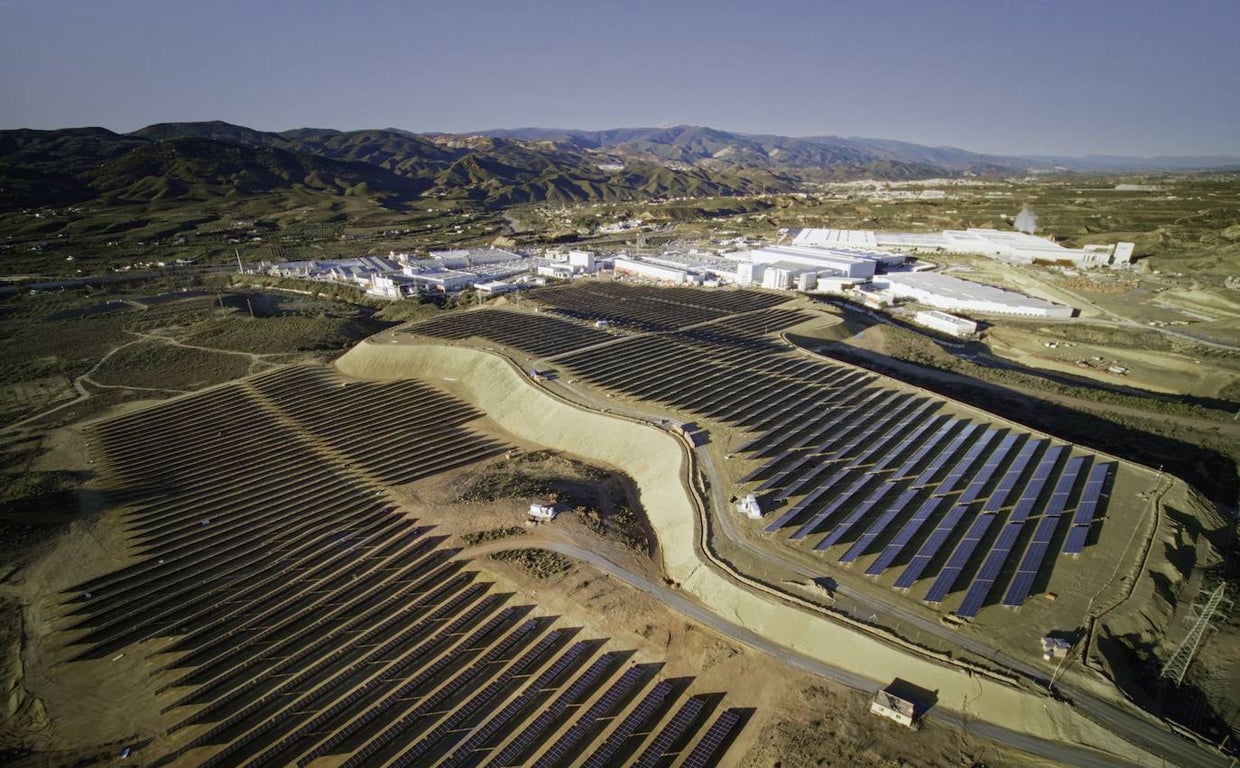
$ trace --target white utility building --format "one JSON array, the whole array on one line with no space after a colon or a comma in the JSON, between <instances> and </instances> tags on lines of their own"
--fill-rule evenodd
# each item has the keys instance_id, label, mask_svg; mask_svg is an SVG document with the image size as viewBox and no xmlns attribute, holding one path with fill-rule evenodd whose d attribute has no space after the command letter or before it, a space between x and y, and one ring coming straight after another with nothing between
<instances>
[{"instance_id":1,"label":"white utility building","mask_svg":"<svg viewBox=\"0 0 1240 768\"><path fill-rule=\"evenodd\" d=\"M592 275L596 270L595 256L593 252L577 250L571 250L568 254L568 264L573 268Z\"/></svg>"},{"instance_id":2,"label":"white utility building","mask_svg":"<svg viewBox=\"0 0 1240 768\"><path fill-rule=\"evenodd\" d=\"M925 327L933 329L952 336L961 337L971 336L977 332L978 323L953 315L935 310L917 312L914 317L914 322Z\"/></svg>"},{"instance_id":3,"label":"white utility building","mask_svg":"<svg viewBox=\"0 0 1240 768\"><path fill-rule=\"evenodd\" d=\"M926 305L946 310L1034 317L1063 318L1072 317L1075 312L1073 308L1014 292L937 273L925 272L885 274L874 279L873 285L897 298L910 299Z\"/></svg>"}]
</instances>

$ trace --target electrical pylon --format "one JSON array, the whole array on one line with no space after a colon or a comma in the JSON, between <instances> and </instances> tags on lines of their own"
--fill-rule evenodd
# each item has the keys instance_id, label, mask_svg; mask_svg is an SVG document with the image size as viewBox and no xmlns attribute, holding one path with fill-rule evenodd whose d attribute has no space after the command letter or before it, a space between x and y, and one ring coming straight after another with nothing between
<instances>
[{"instance_id":1,"label":"electrical pylon","mask_svg":"<svg viewBox=\"0 0 1240 768\"><path fill-rule=\"evenodd\" d=\"M1230 605L1231 601L1224 598L1225 584L1221 584L1211 593L1192 628L1163 667L1160 677L1173 679L1177 686L1181 684L1214 614L1220 605L1225 601Z\"/></svg>"}]
</instances>

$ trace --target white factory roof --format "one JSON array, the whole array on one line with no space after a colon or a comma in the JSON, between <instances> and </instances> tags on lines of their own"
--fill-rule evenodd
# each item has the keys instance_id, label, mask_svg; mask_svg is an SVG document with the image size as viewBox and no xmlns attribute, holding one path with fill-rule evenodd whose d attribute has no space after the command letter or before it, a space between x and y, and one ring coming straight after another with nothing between
<instances>
[{"instance_id":1,"label":"white factory roof","mask_svg":"<svg viewBox=\"0 0 1240 768\"><path fill-rule=\"evenodd\" d=\"M1060 258L1071 259L1076 253L1049 240L1022 232L975 228L963 231L949 230L943 233L945 238L951 243L948 247L959 247L973 252L988 251L1029 258L1056 259Z\"/></svg>"},{"instance_id":2,"label":"white factory roof","mask_svg":"<svg viewBox=\"0 0 1240 768\"><path fill-rule=\"evenodd\" d=\"M925 248L946 249L952 244L942 232L915 233L895 232L880 232L875 234L876 246L881 247L914 248Z\"/></svg>"},{"instance_id":3,"label":"white factory roof","mask_svg":"<svg viewBox=\"0 0 1240 768\"><path fill-rule=\"evenodd\" d=\"M790 229L789 234L792 238L792 244L802 246L860 248L874 249L877 245L874 232L866 230L850 230L818 228Z\"/></svg>"},{"instance_id":4,"label":"white factory roof","mask_svg":"<svg viewBox=\"0 0 1240 768\"><path fill-rule=\"evenodd\" d=\"M1015 308L1027 307L1057 308L1061 306L1048 301L987 285L965 280L934 272L904 272L885 275L875 278L875 285L885 284L903 286L961 302L983 302Z\"/></svg>"},{"instance_id":5,"label":"white factory roof","mask_svg":"<svg viewBox=\"0 0 1240 768\"><path fill-rule=\"evenodd\" d=\"M874 260L866 258L858 253L838 248L826 248L807 246L785 245L761 247L739 255L743 256L748 255L751 259L755 254L764 257L763 261L769 262L771 256L777 261L795 261L804 264L806 260L827 262L834 261L841 261L847 263L858 263Z\"/></svg>"}]
</instances>

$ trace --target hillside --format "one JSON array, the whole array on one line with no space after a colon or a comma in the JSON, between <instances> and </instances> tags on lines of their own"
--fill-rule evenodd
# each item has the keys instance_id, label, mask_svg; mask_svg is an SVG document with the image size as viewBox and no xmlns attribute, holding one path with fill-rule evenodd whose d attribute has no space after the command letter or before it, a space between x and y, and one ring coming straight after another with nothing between
<instances>
[{"instance_id":1,"label":"hillside","mask_svg":"<svg viewBox=\"0 0 1240 768\"><path fill-rule=\"evenodd\" d=\"M309 190L328 195L365 196L386 207L400 206L422 196L470 200L492 208L540 201L583 202L678 196L722 196L791 189L796 181L762 169L714 168L604 155L576 145L487 137L421 136L397 130L336 131L325 129L299 129L278 134L217 122L158 124L124 135L97 128L56 131L0 131L0 211L97 201L108 205L264 195L279 190Z\"/></svg>"}]
</instances>

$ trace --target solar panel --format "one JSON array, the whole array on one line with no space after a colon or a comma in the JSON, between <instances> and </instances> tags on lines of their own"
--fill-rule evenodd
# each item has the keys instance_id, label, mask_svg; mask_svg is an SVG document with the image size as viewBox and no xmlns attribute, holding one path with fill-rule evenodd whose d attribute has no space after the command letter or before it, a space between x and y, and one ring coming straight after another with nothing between
<instances>
[{"instance_id":1,"label":"solar panel","mask_svg":"<svg viewBox=\"0 0 1240 768\"><path fill-rule=\"evenodd\" d=\"M907 588L912 586L916 581L956 526L967 509L963 506L956 505L950 509L899 576L894 584L895 588Z\"/></svg>"},{"instance_id":2,"label":"solar panel","mask_svg":"<svg viewBox=\"0 0 1240 768\"><path fill-rule=\"evenodd\" d=\"M1114 466L1113 464L1096 464L1092 467L1081 496L1073 521L1074 526L1089 525L1094 518L1102 490Z\"/></svg>"},{"instance_id":3,"label":"solar panel","mask_svg":"<svg viewBox=\"0 0 1240 768\"><path fill-rule=\"evenodd\" d=\"M758 479L778 466L796 452L793 450L786 450L766 462L740 479L739 483L747 483Z\"/></svg>"},{"instance_id":4,"label":"solar panel","mask_svg":"<svg viewBox=\"0 0 1240 768\"><path fill-rule=\"evenodd\" d=\"M1003 604L1012 607L1018 607L1024 603L1032 586L1058 524L1059 520L1058 516L1044 516L1039 522L1033 536L1024 553L1017 571L1003 599Z\"/></svg>"},{"instance_id":5,"label":"solar panel","mask_svg":"<svg viewBox=\"0 0 1240 768\"><path fill-rule=\"evenodd\" d=\"M992 440L1000 434L1000 430L991 428L983 434L956 464L934 491L938 496L953 492L955 488L977 461L984 453L986 448Z\"/></svg>"},{"instance_id":6,"label":"solar panel","mask_svg":"<svg viewBox=\"0 0 1240 768\"><path fill-rule=\"evenodd\" d=\"M630 695L646 673L637 667L631 667L583 714L579 716L566 732L542 754L534 764L535 768L545 768L564 763L571 751L579 745L600 718L608 717L618 708L627 702Z\"/></svg>"},{"instance_id":7,"label":"solar panel","mask_svg":"<svg viewBox=\"0 0 1240 768\"><path fill-rule=\"evenodd\" d=\"M1062 550L1064 554L1078 555L1082 553L1091 527L1090 525L1073 525L1066 536L1064 546Z\"/></svg>"},{"instance_id":8,"label":"solar panel","mask_svg":"<svg viewBox=\"0 0 1240 768\"><path fill-rule=\"evenodd\" d=\"M878 472L883 470L892 463L911 445L915 443L938 421L933 416L917 427L886 453L884 457L871 468L870 472Z\"/></svg>"},{"instance_id":9,"label":"solar panel","mask_svg":"<svg viewBox=\"0 0 1240 768\"><path fill-rule=\"evenodd\" d=\"M935 433L897 469L893 473L893 477L905 477L910 471L954 429L962 423L958 420L948 417Z\"/></svg>"},{"instance_id":10,"label":"solar panel","mask_svg":"<svg viewBox=\"0 0 1240 768\"><path fill-rule=\"evenodd\" d=\"M914 497L918 494L918 490L906 490L890 505L883 512L858 539L839 560L841 562L850 563L856 560L874 540L882 534L890 524L911 502Z\"/></svg>"},{"instance_id":11,"label":"solar panel","mask_svg":"<svg viewBox=\"0 0 1240 768\"><path fill-rule=\"evenodd\" d=\"M898 416L912 404L918 401L905 397L888 397L874 409L884 411L879 417L869 422L859 433L843 446L831 451L828 456L839 458L845 457L852 450L864 442Z\"/></svg>"},{"instance_id":12,"label":"solar panel","mask_svg":"<svg viewBox=\"0 0 1240 768\"><path fill-rule=\"evenodd\" d=\"M843 478L848 472L846 468L831 469L838 467L837 463L820 466L807 472L802 476L790 484L785 485L781 488L777 498L785 499L798 494L805 486L814 485L820 497L821 492L833 486ZM821 457L808 457L822 463ZM831 472L828 476L826 472Z\"/></svg>"},{"instance_id":13,"label":"solar panel","mask_svg":"<svg viewBox=\"0 0 1240 768\"><path fill-rule=\"evenodd\" d=\"M652 767L658 764L659 760L689 728L692 723L698 716L705 705L705 701L697 696L687 700L663 729L639 757L636 764L645 767Z\"/></svg>"},{"instance_id":14,"label":"solar panel","mask_svg":"<svg viewBox=\"0 0 1240 768\"><path fill-rule=\"evenodd\" d=\"M975 616L993 587L994 583L1010 555L1015 542L1023 528L1023 521L1007 523L993 544L976 576L969 586L961 605L955 612L959 616L969 618Z\"/></svg>"},{"instance_id":15,"label":"solar panel","mask_svg":"<svg viewBox=\"0 0 1240 768\"><path fill-rule=\"evenodd\" d=\"M894 560L908 544L916 533L935 512L942 501L942 497L932 497L924 502L888 544L876 559L867 569L866 574L871 575L880 575Z\"/></svg>"},{"instance_id":16,"label":"solar panel","mask_svg":"<svg viewBox=\"0 0 1240 768\"><path fill-rule=\"evenodd\" d=\"M949 442L945 449L938 453L930 463L912 483L917 486L928 484L937 473L950 461L954 460L960 451L970 439L976 439L985 433L977 431L983 428L981 424L966 423L962 430Z\"/></svg>"},{"instance_id":17,"label":"solar panel","mask_svg":"<svg viewBox=\"0 0 1240 768\"><path fill-rule=\"evenodd\" d=\"M974 476L957 502L964 504L970 503L976 499L1002 462L1015 443L1021 436L1017 434L1008 434L986 459L982 467Z\"/></svg>"},{"instance_id":18,"label":"solar panel","mask_svg":"<svg viewBox=\"0 0 1240 768\"><path fill-rule=\"evenodd\" d=\"M901 432L905 430L909 424L917 419L922 418L926 411L936 404L932 401L925 401L918 405L897 423L884 431L880 437L873 440L872 444L851 460L850 466L859 466L864 464L873 456L880 451L887 450ZM904 437L903 442L897 443L897 447L889 450L899 452L907 443L909 437Z\"/></svg>"},{"instance_id":19,"label":"solar panel","mask_svg":"<svg viewBox=\"0 0 1240 768\"><path fill-rule=\"evenodd\" d=\"M615 665L620 657L618 653L606 653L594 663L530 723L523 727L516 737L506 745L493 761L497 765L507 765L523 753L571 706L577 705L586 698L596 685L612 674Z\"/></svg>"},{"instance_id":20,"label":"solar panel","mask_svg":"<svg viewBox=\"0 0 1240 768\"><path fill-rule=\"evenodd\" d=\"M852 400L863 400L859 397L850 398L847 406L838 407L830 412L830 416L824 421L814 421L797 430L796 437L784 446L789 449L793 449L820 442L824 435L837 424L846 420L861 420L875 407L874 403L877 398L879 407L885 405L894 398L892 394L881 398L872 397L865 401L853 404ZM766 451L761 451L757 456L762 456Z\"/></svg>"},{"instance_id":21,"label":"solar panel","mask_svg":"<svg viewBox=\"0 0 1240 768\"><path fill-rule=\"evenodd\" d=\"M1059 516L1065 508L1068 499L1075 484L1075 480L1086 460L1084 457L1074 457L1069 460L1057 482L1043 516Z\"/></svg>"},{"instance_id":22,"label":"solar panel","mask_svg":"<svg viewBox=\"0 0 1240 768\"><path fill-rule=\"evenodd\" d=\"M681 768L705 768L716 764L716 760L726 741L741 723L741 715L736 709L729 709L720 715L708 730L681 765Z\"/></svg>"},{"instance_id":23,"label":"solar panel","mask_svg":"<svg viewBox=\"0 0 1240 768\"><path fill-rule=\"evenodd\" d=\"M944 568L933 583L923 601L930 603L939 603L946 597L969 559L972 555L993 520L993 516L982 515L975 518L966 533L953 552Z\"/></svg>"},{"instance_id":24,"label":"solar panel","mask_svg":"<svg viewBox=\"0 0 1240 768\"><path fill-rule=\"evenodd\" d=\"M1043 456L1030 479L1023 489L1009 521L1025 521L1032 511L1053 468L1065 447L1058 445L1051 445Z\"/></svg>"},{"instance_id":25,"label":"solar panel","mask_svg":"<svg viewBox=\"0 0 1240 768\"><path fill-rule=\"evenodd\" d=\"M1044 442L1040 440L1032 439L1026 442L995 488L991 493L982 510L983 513L997 513L1006 503L1014 488L1016 483L1023 474L1031 458Z\"/></svg>"},{"instance_id":26,"label":"solar panel","mask_svg":"<svg viewBox=\"0 0 1240 768\"><path fill-rule=\"evenodd\" d=\"M804 538L811 534L821 523L834 513L849 499L861 490L861 488L872 480L873 476L866 474L856 480L793 534L791 538L795 540ZM811 495L815 500L829 488L820 488ZM805 508L809 506L811 497L807 496L798 506Z\"/></svg>"},{"instance_id":27,"label":"solar panel","mask_svg":"<svg viewBox=\"0 0 1240 768\"><path fill-rule=\"evenodd\" d=\"M593 754L583 763L583 768L603 768L611 764L612 757L618 752L628 738L651 717L666 698L674 693L674 687L666 681L661 681L632 711Z\"/></svg>"},{"instance_id":28,"label":"solar panel","mask_svg":"<svg viewBox=\"0 0 1240 768\"><path fill-rule=\"evenodd\" d=\"M890 483L883 483L852 512L842 521L821 541L815 546L815 550L825 550L839 541L844 535L895 487Z\"/></svg>"}]
</instances>

